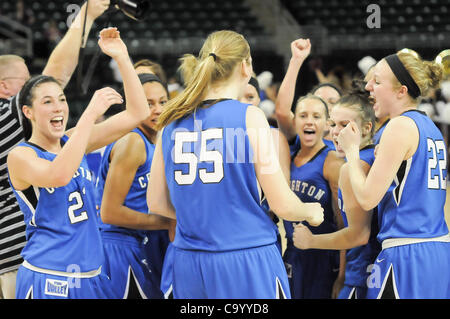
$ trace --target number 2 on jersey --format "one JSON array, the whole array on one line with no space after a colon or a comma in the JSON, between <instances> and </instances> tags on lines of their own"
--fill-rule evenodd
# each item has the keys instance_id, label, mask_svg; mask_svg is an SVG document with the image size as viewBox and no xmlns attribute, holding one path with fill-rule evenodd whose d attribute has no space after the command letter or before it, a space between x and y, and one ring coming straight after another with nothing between
<instances>
[{"instance_id":1,"label":"number 2 on jersey","mask_svg":"<svg viewBox=\"0 0 450 319\"><path fill-rule=\"evenodd\" d=\"M207 150L207 140L223 139L223 129L219 128L215 128L199 132L175 132L174 161L175 164L188 164L189 168L187 173L185 174L180 170L175 170L174 175L175 181L180 185L188 185L193 184L198 175L201 181L206 184L219 182L224 178L223 159L222 154L216 150ZM191 152L183 152L183 145L186 143L193 143L198 141L198 135L200 135L200 152L199 156ZM197 169L199 162L213 162L213 171L209 172L204 168Z\"/></svg>"},{"instance_id":2,"label":"number 2 on jersey","mask_svg":"<svg viewBox=\"0 0 450 319\"><path fill-rule=\"evenodd\" d=\"M446 149L444 141L440 140L435 141L429 138L427 140L427 151L431 154L431 158L428 159L428 189L446 189L446 177L444 171L447 167L447 158ZM438 159L438 154L443 153L443 159ZM435 173L434 176L432 171L436 169L438 170L438 174Z\"/></svg>"},{"instance_id":3,"label":"number 2 on jersey","mask_svg":"<svg viewBox=\"0 0 450 319\"><path fill-rule=\"evenodd\" d=\"M75 201L68 209L68 213L71 224L74 224L88 219L88 216L86 211L82 211L80 214L76 215L75 212L77 210L82 209L84 205L82 197L80 193L81 192L76 191L71 193L70 192L68 199L69 202Z\"/></svg>"}]
</instances>

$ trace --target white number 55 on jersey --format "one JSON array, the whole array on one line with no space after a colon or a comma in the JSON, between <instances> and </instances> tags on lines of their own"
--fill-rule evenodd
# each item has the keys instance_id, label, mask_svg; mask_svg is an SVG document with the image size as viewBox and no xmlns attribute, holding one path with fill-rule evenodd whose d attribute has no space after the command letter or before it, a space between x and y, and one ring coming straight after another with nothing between
<instances>
[{"instance_id":1,"label":"white number 55 on jersey","mask_svg":"<svg viewBox=\"0 0 450 319\"><path fill-rule=\"evenodd\" d=\"M198 169L198 175L201 181L206 184L211 183L218 183L224 178L223 158L222 154L216 150L207 151L207 141L217 139L223 139L223 128L215 128L199 132L175 132L174 161L175 164L188 164L188 172L184 174L182 170L175 170L174 175L175 181L180 185L188 185L193 184L197 177L197 168L199 162L213 162L213 171L208 172L205 168ZM199 134L200 136L200 152L198 158L195 153L189 152L183 152L183 145L186 143L193 143L198 141Z\"/></svg>"}]
</instances>

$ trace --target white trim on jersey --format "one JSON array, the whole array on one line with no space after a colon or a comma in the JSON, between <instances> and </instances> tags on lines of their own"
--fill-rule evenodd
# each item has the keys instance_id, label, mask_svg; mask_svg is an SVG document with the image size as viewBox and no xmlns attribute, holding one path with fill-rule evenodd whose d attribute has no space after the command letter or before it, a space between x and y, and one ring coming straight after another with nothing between
<instances>
[{"instance_id":1,"label":"white trim on jersey","mask_svg":"<svg viewBox=\"0 0 450 319\"><path fill-rule=\"evenodd\" d=\"M283 289L280 281L278 277L276 277L276 299L287 299L286 295ZM281 291L281 296L280 294Z\"/></svg>"},{"instance_id":2,"label":"white trim on jersey","mask_svg":"<svg viewBox=\"0 0 450 319\"><path fill-rule=\"evenodd\" d=\"M24 191L17 191L17 193L19 196L24 202L30 210L32 214L32 218L29 225L37 227L35 220L35 213L36 213L35 209L23 192ZM40 194L39 188L34 186L32 186L37 200L39 200Z\"/></svg>"},{"instance_id":3,"label":"white trim on jersey","mask_svg":"<svg viewBox=\"0 0 450 319\"><path fill-rule=\"evenodd\" d=\"M24 260L22 264L24 267L30 270L41 273L58 276L64 277L75 278L80 278L82 279L95 277L101 274L102 265L98 269L87 272L66 272L60 271L41 268L30 264L30 263L25 260Z\"/></svg>"},{"instance_id":4,"label":"white trim on jersey","mask_svg":"<svg viewBox=\"0 0 450 319\"><path fill-rule=\"evenodd\" d=\"M395 176L394 182L396 183L396 187L393 189L392 194L393 192L393 197L398 207L400 203L402 196L403 190L405 186L411 167L412 163L412 157L407 160L406 161L406 165L404 175L402 180L400 184L398 177L399 176ZM399 187L399 195L397 199L396 192L396 191Z\"/></svg>"},{"instance_id":5,"label":"white trim on jersey","mask_svg":"<svg viewBox=\"0 0 450 319\"><path fill-rule=\"evenodd\" d=\"M390 264L389 268L384 279L378 295L376 299L380 299L383 294L388 278L391 277L390 275L392 272L392 283L394 294L396 299L400 299L398 292L394 273L393 264Z\"/></svg>"},{"instance_id":6,"label":"white trim on jersey","mask_svg":"<svg viewBox=\"0 0 450 319\"><path fill-rule=\"evenodd\" d=\"M143 299L148 299L141 287L132 269L131 265L129 265L128 272L127 284L125 288L125 293L124 291L123 299L127 299L129 292L130 283L132 279L131 278L131 274L137 287L140 295Z\"/></svg>"},{"instance_id":7,"label":"white trim on jersey","mask_svg":"<svg viewBox=\"0 0 450 319\"><path fill-rule=\"evenodd\" d=\"M25 297L25 299L34 299L33 294L33 286L30 286L30 287Z\"/></svg>"},{"instance_id":8,"label":"white trim on jersey","mask_svg":"<svg viewBox=\"0 0 450 319\"><path fill-rule=\"evenodd\" d=\"M165 299L169 299L170 296L173 292L173 284L171 284L167 291L164 293L164 297Z\"/></svg>"}]
</instances>

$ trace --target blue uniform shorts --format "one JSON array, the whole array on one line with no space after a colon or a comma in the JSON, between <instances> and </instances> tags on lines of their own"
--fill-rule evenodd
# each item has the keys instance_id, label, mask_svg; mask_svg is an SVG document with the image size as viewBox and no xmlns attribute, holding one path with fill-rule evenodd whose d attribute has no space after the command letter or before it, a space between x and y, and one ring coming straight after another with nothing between
<instances>
[{"instance_id":1,"label":"blue uniform shorts","mask_svg":"<svg viewBox=\"0 0 450 319\"><path fill-rule=\"evenodd\" d=\"M423 242L387 248L381 251L377 258L367 281L368 287L367 299L373 299L377 298L384 299L398 298L405 299L450 299L450 271L448 271L450 260L450 243L440 242Z\"/></svg>"},{"instance_id":2,"label":"blue uniform shorts","mask_svg":"<svg viewBox=\"0 0 450 319\"><path fill-rule=\"evenodd\" d=\"M130 236L123 235L119 236L102 233L103 242L105 254L105 269L110 279L103 287L108 294L108 298L113 299L158 299L162 298L162 293L153 276L151 260L148 260L144 249L145 245L141 243L136 239Z\"/></svg>"},{"instance_id":3,"label":"blue uniform shorts","mask_svg":"<svg viewBox=\"0 0 450 319\"><path fill-rule=\"evenodd\" d=\"M338 299L366 299L367 289L366 287L361 287L346 285L344 285L339 294Z\"/></svg>"},{"instance_id":4,"label":"blue uniform shorts","mask_svg":"<svg viewBox=\"0 0 450 319\"><path fill-rule=\"evenodd\" d=\"M107 297L104 292L103 287L106 282L108 282L108 278L103 274L98 275L90 278L73 278L69 277L52 275L31 270L22 265L19 268L16 281L16 299L106 299Z\"/></svg>"},{"instance_id":5,"label":"blue uniform shorts","mask_svg":"<svg viewBox=\"0 0 450 319\"><path fill-rule=\"evenodd\" d=\"M289 283L291 290L292 299L327 299L331 298L333 285L337 277L339 269L339 251L323 250L310 249L308 250L301 250L289 245L283 257L289 279Z\"/></svg>"},{"instance_id":6,"label":"blue uniform shorts","mask_svg":"<svg viewBox=\"0 0 450 319\"><path fill-rule=\"evenodd\" d=\"M279 250L275 244L265 246L221 252L192 251L174 248L173 279L173 290L175 299L284 299L290 298L289 286L285 268Z\"/></svg>"}]
</instances>

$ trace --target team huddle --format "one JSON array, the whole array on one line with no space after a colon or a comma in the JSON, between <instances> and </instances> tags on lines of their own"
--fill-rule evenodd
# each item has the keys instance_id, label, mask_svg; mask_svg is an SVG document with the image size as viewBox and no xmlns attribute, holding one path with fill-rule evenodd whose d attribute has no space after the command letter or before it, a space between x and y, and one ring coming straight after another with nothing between
<instances>
[{"instance_id":1,"label":"team huddle","mask_svg":"<svg viewBox=\"0 0 450 319\"><path fill-rule=\"evenodd\" d=\"M7 179L24 217L27 241L21 252L23 261L17 273L14 298L118 299L123 298L227 299L348 298L450 298L450 237L444 216L447 170L447 149L441 132L427 115L417 109L419 98L438 86L443 76L441 66L421 59L409 53L397 52L378 61L362 79L355 79L351 91L343 92L331 84L322 84L296 101L292 112L297 75L311 48L309 40L299 39L291 43L292 57L276 101L277 127L271 127L259 105L259 87L253 73L250 45L242 35L233 31L216 31L209 35L197 56L187 54L180 59L184 85L181 92L171 98L164 80L150 72L138 73L116 27L101 30L98 44L103 53L116 62L123 81L123 95L111 88L97 90L74 127L66 131L69 109L63 90L68 80L62 82L53 56L42 74L26 80L8 104L22 128L23 140L9 150L7 158ZM93 172L88 163L88 154L104 148L98 170ZM288 246L282 250L277 219L283 220ZM120 104L123 108L110 117L103 116L111 107ZM101 7L90 19L101 15Z\"/></svg>"}]
</instances>

